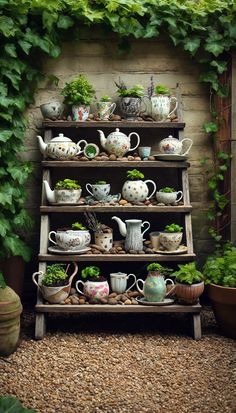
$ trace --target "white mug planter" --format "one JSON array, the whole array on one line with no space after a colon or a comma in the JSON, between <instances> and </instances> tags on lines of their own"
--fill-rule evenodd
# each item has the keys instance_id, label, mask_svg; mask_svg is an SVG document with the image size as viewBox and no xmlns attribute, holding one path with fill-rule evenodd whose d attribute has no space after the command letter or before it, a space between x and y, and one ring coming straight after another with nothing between
<instances>
[{"instance_id":1,"label":"white mug planter","mask_svg":"<svg viewBox=\"0 0 236 413\"><path fill-rule=\"evenodd\" d=\"M156 198L159 203L170 204L178 203L183 197L183 193L182 191L172 192L168 192L170 193L158 191L156 193Z\"/></svg>"},{"instance_id":2,"label":"white mug planter","mask_svg":"<svg viewBox=\"0 0 236 413\"><path fill-rule=\"evenodd\" d=\"M165 232L160 232L160 243L165 249L169 251L173 251L177 250L182 240L183 234L182 232L169 233Z\"/></svg>"},{"instance_id":3,"label":"white mug planter","mask_svg":"<svg viewBox=\"0 0 236 413\"><path fill-rule=\"evenodd\" d=\"M89 194L93 196L96 200L100 201L101 200L105 200L109 194L110 192L110 184L93 184L87 183L86 185L86 189Z\"/></svg>"},{"instance_id":4,"label":"white mug planter","mask_svg":"<svg viewBox=\"0 0 236 413\"><path fill-rule=\"evenodd\" d=\"M178 105L177 98L173 96L163 95L157 95L151 97L151 113L152 118L156 121L162 122L166 121L169 116L174 113L177 108ZM172 101L173 102L175 102L175 106L174 107L172 111L171 109Z\"/></svg>"}]
</instances>

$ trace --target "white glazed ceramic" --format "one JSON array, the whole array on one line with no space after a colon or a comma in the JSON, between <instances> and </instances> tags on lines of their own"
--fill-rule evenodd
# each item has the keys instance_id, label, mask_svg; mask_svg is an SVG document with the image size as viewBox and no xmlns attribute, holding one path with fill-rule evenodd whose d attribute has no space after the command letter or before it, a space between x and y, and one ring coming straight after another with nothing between
<instances>
[{"instance_id":1,"label":"white glazed ceramic","mask_svg":"<svg viewBox=\"0 0 236 413\"><path fill-rule=\"evenodd\" d=\"M160 232L160 242L163 247L167 250L169 251L173 251L177 250L182 240L183 234L182 232L170 233L164 232Z\"/></svg>"},{"instance_id":2,"label":"white glazed ceramic","mask_svg":"<svg viewBox=\"0 0 236 413\"><path fill-rule=\"evenodd\" d=\"M149 235L151 243L151 248L153 248L155 250L159 249L160 245L160 232L156 231L152 232L150 232Z\"/></svg>"},{"instance_id":3,"label":"white glazed ceramic","mask_svg":"<svg viewBox=\"0 0 236 413\"><path fill-rule=\"evenodd\" d=\"M143 236L146 231L150 228L150 223L147 221L142 222L142 221L137 219L133 219L125 220L125 222L122 221L119 217L113 216L112 219L114 220L118 223L120 234L125 237L125 250L128 251L130 250L139 251L143 250L143 243L144 239ZM147 228L142 232L142 228L147 224Z\"/></svg>"},{"instance_id":4,"label":"white glazed ceramic","mask_svg":"<svg viewBox=\"0 0 236 413\"><path fill-rule=\"evenodd\" d=\"M120 132L119 128L116 128L116 130L108 135L107 138L105 136L103 132L104 131L98 130L98 131L100 135L100 142L102 147L110 154L114 154L119 157L120 157L124 156L127 152L135 150L138 146L140 142L140 138L138 134L135 132L131 132L128 136L121 132ZM137 142L135 146L131 148L131 144L130 140L132 135L135 135L137 138Z\"/></svg>"},{"instance_id":5,"label":"white glazed ceramic","mask_svg":"<svg viewBox=\"0 0 236 413\"><path fill-rule=\"evenodd\" d=\"M183 197L183 193L182 191L172 192L169 193L157 191L156 194L156 198L159 203L169 204L173 204L179 202Z\"/></svg>"},{"instance_id":6,"label":"white glazed ceramic","mask_svg":"<svg viewBox=\"0 0 236 413\"><path fill-rule=\"evenodd\" d=\"M100 232L102 233L95 233L94 240L95 238L95 244L103 248L104 248L105 251L109 251L112 247L113 243L113 233L106 233Z\"/></svg>"},{"instance_id":7,"label":"white glazed ceramic","mask_svg":"<svg viewBox=\"0 0 236 413\"><path fill-rule=\"evenodd\" d=\"M61 117L62 114L65 106L64 105L64 104L58 101L52 101L54 102L50 102L40 105L40 109L42 114L44 118L49 118L47 119L55 120Z\"/></svg>"},{"instance_id":8,"label":"white glazed ceramic","mask_svg":"<svg viewBox=\"0 0 236 413\"><path fill-rule=\"evenodd\" d=\"M83 189L69 189L71 190L65 189L59 189L51 190L50 186L46 180L43 181L46 194L47 200L49 203L68 204L76 204L79 200L81 196L82 190Z\"/></svg>"},{"instance_id":9,"label":"white glazed ceramic","mask_svg":"<svg viewBox=\"0 0 236 413\"><path fill-rule=\"evenodd\" d=\"M82 122L86 121L89 115L90 111L90 106L82 105L73 105L72 108L73 119L74 121L78 121Z\"/></svg>"},{"instance_id":10,"label":"white glazed ceramic","mask_svg":"<svg viewBox=\"0 0 236 413\"><path fill-rule=\"evenodd\" d=\"M133 201L134 202L142 202L151 198L155 192L156 190L156 185L154 181L150 180L144 180L146 181L139 180L135 180L135 181L131 180L127 180L124 184L122 188L122 197L129 202ZM148 183L152 184L154 188L150 195L148 195L149 193L149 189L147 185Z\"/></svg>"},{"instance_id":11,"label":"white glazed ceramic","mask_svg":"<svg viewBox=\"0 0 236 413\"><path fill-rule=\"evenodd\" d=\"M98 101L97 104L97 113L98 117L102 120L108 120L111 114L113 114L114 111L116 107L116 103L113 103L109 101L103 102L105 101Z\"/></svg>"},{"instance_id":12,"label":"white glazed ceramic","mask_svg":"<svg viewBox=\"0 0 236 413\"><path fill-rule=\"evenodd\" d=\"M64 136L63 133L59 133L59 135L51 140L48 144L44 143L42 137L38 135L37 137L39 142L40 152L44 155L48 156L53 159L57 159L62 160L69 159L74 156L81 154L83 152L80 145L82 144L82 143L86 145L88 143L84 140L80 140L77 144L74 142L69 138Z\"/></svg>"},{"instance_id":13,"label":"white glazed ceramic","mask_svg":"<svg viewBox=\"0 0 236 413\"><path fill-rule=\"evenodd\" d=\"M162 122L166 120L170 115L174 113L177 108L178 105L177 98L173 96L163 95L157 95L151 97L151 114L152 118L156 121ZM171 106L172 102L175 102L175 106L173 110L171 110Z\"/></svg>"},{"instance_id":14,"label":"white glazed ceramic","mask_svg":"<svg viewBox=\"0 0 236 413\"><path fill-rule=\"evenodd\" d=\"M95 144L93 143L89 143L87 144L86 144L83 150L83 154L89 159L92 159L98 155L100 151L99 147Z\"/></svg>"},{"instance_id":15,"label":"white glazed ceramic","mask_svg":"<svg viewBox=\"0 0 236 413\"><path fill-rule=\"evenodd\" d=\"M136 284L137 286L138 291L144 296L147 301L156 302L162 302L167 295L169 295L171 291L175 288L175 284L174 283L171 279L164 279L164 276L158 272L154 271L149 271L146 279L144 282L142 279L138 279ZM170 282L173 286L171 290L167 292L166 286L167 282ZM142 282L143 288L141 289L138 284Z\"/></svg>"},{"instance_id":16,"label":"white glazed ceramic","mask_svg":"<svg viewBox=\"0 0 236 413\"><path fill-rule=\"evenodd\" d=\"M77 291L88 298L90 303L99 303L101 300L101 298L108 298L109 294L109 285L107 281L89 281L83 282L82 280L78 280L75 285ZM80 290L78 286L80 284L84 285L83 286L83 291Z\"/></svg>"},{"instance_id":17,"label":"white glazed ceramic","mask_svg":"<svg viewBox=\"0 0 236 413\"><path fill-rule=\"evenodd\" d=\"M110 192L110 184L93 184L87 183L86 185L86 189L89 194L93 196L96 200L101 201L99 200L104 200L106 199Z\"/></svg>"},{"instance_id":18,"label":"white glazed ceramic","mask_svg":"<svg viewBox=\"0 0 236 413\"><path fill-rule=\"evenodd\" d=\"M49 235L49 239L53 244L58 246L59 247L63 250L76 250L83 249L87 246L88 246L91 241L91 237L89 231L87 230L72 230L60 231L60 230L56 232L54 231L50 231ZM52 240L52 235L54 235L56 241Z\"/></svg>"},{"instance_id":19,"label":"white glazed ceramic","mask_svg":"<svg viewBox=\"0 0 236 413\"><path fill-rule=\"evenodd\" d=\"M183 156L188 154L192 146L193 142L190 138L185 138L180 141L179 139L175 138L171 135L169 135L168 138L162 139L159 145L159 149L160 153L164 154L181 155ZM188 148L187 149L184 153L182 153L183 147L183 143L188 141L190 143Z\"/></svg>"},{"instance_id":20,"label":"white glazed ceramic","mask_svg":"<svg viewBox=\"0 0 236 413\"><path fill-rule=\"evenodd\" d=\"M116 272L118 273L111 273L110 276L110 280L112 291L121 294L125 292L130 290L136 283L136 276L133 274L126 275L128 274L121 272ZM130 277L134 277L134 281L128 289L127 288L127 282Z\"/></svg>"}]
</instances>

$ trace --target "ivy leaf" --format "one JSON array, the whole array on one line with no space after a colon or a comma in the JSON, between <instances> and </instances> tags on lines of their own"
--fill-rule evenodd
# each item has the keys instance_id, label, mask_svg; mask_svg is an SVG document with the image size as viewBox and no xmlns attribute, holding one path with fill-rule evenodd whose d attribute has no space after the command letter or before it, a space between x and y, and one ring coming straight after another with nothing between
<instances>
[{"instance_id":1,"label":"ivy leaf","mask_svg":"<svg viewBox=\"0 0 236 413\"><path fill-rule=\"evenodd\" d=\"M216 67L217 70L219 74L221 74L227 70L227 62L225 61L218 61L214 60L210 62L210 64L212 67Z\"/></svg>"},{"instance_id":2,"label":"ivy leaf","mask_svg":"<svg viewBox=\"0 0 236 413\"><path fill-rule=\"evenodd\" d=\"M50 53L50 57L51 56L54 58L60 57L59 56L61 52L61 48L58 46L54 45L51 49Z\"/></svg>"},{"instance_id":3,"label":"ivy leaf","mask_svg":"<svg viewBox=\"0 0 236 413\"><path fill-rule=\"evenodd\" d=\"M74 22L70 17L65 15L61 15L61 17L60 15L57 23L57 27L62 29L66 29L73 26Z\"/></svg>"},{"instance_id":4,"label":"ivy leaf","mask_svg":"<svg viewBox=\"0 0 236 413\"><path fill-rule=\"evenodd\" d=\"M0 32L4 35L2 36L9 37L14 36L16 29L16 25L15 27L14 21L12 18L5 16L0 16Z\"/></svg>"},{"instance_id":5,"label":"ivy leaf","mask_svg":"<svg viewBox=\"0 0 236 413\"><path fill-rule=\"evenodd\" d=\"M14 44L8 43L4 46L4 48L7 54L11 56L12 57L17 57L16 48Z\"/></svg>"},{"instance_id":6,"label":"ivy leaf","mask_svg":"<svg viewBox=\"0 0 236 413\"><path fill-rule=\"evenodd\" d=\"M32 44L25 40L19 40L18 42L23 51L28 55L29 55L29 52L32 46Z\"/></svg>"},{"instance_id":7,"label":"ivy leaf","mask_svg":"<svg viewBox=\"0 0 236 413\"><path fill-rule=\"evenodd\" d=\"M4 237L7 233L8 232L11 230L11 227L9 219L5 218L6 217L2 214L0 214L0 236Z\"/></svg>"},{"instance_id":8,"label":"ivy leaf","mask_svg":"<svg viewBox=\"0 0 236 413\"><path fill-rule=\"evenodd\" d=\"M204 47L205 50L217 57L218 56L222 53L223 53L224 49L224 45L220 43L215 41L210 41L212 42L207 42L205 46Z\"/></svg>"},{"instance_id":9,"label":"ivy leaf","mask_svg":"<svg viewBox=\"0 0 236 413\"><path fill-rule=\"evenodd\" d=\"M7 121L11 122L12 120L12 114L3 112L0 112L0 117L6 120Z\"/></svg>"},{"instance_id":10,"label":"ivy leaf","mask_svg":"<svg viewBox=\"0 0 236 413\"><path fill-rule=\"evenodd\" d=\"M51 31L53 27L54 24L56 23L58 15L55 13L50 12L46 10L44 10L42 15L43 27L48 29L48 31Z\"/></svg>"},{"instance_id":11,"label":"ivy leaf","mask_svg":"<svg viewBox=\"0 0 236 413\"><path fill-rule=\"evenodd\" d=\"M30 248L22 241L18 235L13 233L13 234L5 236L2 241L3 246L11 255L16 256L22 256L25 261L27 262L30 260L31 252ZM15 410L16 413L20 413L21 411L21 410ZM10 411L14 412L14 409ZM1 405L0 403L0 407L1 409ZM23 413L25 410L22 411Z\"/></svg>"},{"instance_id":12,"label":"ivy leaf","mask_svg":"<svg viewBox=\"0 0 236 413\"><path fill-rule=\"evenodd\" d=\"M33 221L26 209L22 208L20 212L16 215L14 216L13 223L16 227L24 228L28 230L32 229L33 223ZM1 220L0 218L0 222L1 224Z\"/></svg>"},{"instance_id":13,"label":"ivy leaf","mask_svg":"<svg viewBox=\"0 0 236 413\"><path fill-rule=\"evenodd\" d=\"M200 46L200 38L196 37L191 37L193 38L186 38L184 41L184 48L185 50L190 52L193 56L194 55Z\"/></svg>"},{"instance_id":14,"label":"ivy leaf","mask_svg":"<svg viewBox=\"0 0 236 413\"><path fill-rule=\"evenodd\" d=\"M204 129L206 133L216 133L218 130L218 125L214 122L207 122L209 123L205 123L203 126Z\"/></svg>"},{"instance_id":15,"label":"ivy leaf","mask_svg":"<svg viewBox=\"0 0 236 413\"><path fill-rule=\"evenodd\" d=\"M213 71L209 71L209 72L204 73L198 77L201 82L207 82L211 84L212 90L213 88L216 92L218 90L219 86L219 82L217 74Z\"/></svg>"},{"instance_id":16,"label":"ivy leaf","mask_svg":"<svg viewBox=\"0 0 236 413\"><path fill-rule=\"evenodd\" d=\"M10 139L13 134L13 131L11 130L5 129L5 130L3 129L1 130L0 131L0 141L5 143L5 141L6 143L8 139Z\"/></svg>"}]
</instances>

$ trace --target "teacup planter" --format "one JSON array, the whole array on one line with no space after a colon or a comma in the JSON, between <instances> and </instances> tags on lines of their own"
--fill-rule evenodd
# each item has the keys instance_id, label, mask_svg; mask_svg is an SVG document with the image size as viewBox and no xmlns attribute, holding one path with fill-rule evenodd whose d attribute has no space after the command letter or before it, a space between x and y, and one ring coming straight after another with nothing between
<instances>
[{"instance_id":1,"label":"teacup planter","mask_svg":"<svg viewBox=\"0 0 236 413\"><path fill-rule=\"evenodd\" d=\"M81 196L82 191L81 187L78 183L78 181L69 179L65 179L57 182L54 190L51 190L49 183L45 180L43 181L47 199L49 203L66 204L77 204Z\"/></svg>"},{"instance_id":2,"label":"teacup planter","mask_svg":"<svg viewBox=\"0 0 236 413\"><path fill-rule=\"evenodd\" d=\"M126 119L131 121L136 120L141 110L141 106L143 102L144 92L143 86L139 85L135 85L131 88L129 90L122 80L119 80L119 83L115 82L116 85L118 89L117 92L120 98L119 101L120 110L125 118Z\"/></svg>"},{"instance_id":3,"label":"teacup planter","mask_svg":"<svg viewBox=\"0 0 236 413\"><path fill-rule=\"evenodd\" d=\"M101 271L99 267L94 266L90 266L83 269L81 273L81 277L85 279L87 278L87 281L78 280L76 283L76 289L78 293L84 295L88 299L90 303L101 303L101 300L108 298L109 294L109 285L107 281L101 275ZM80 291L79 284L82 284L83 288L83 291Z\"/></svg>"},{"instance_id":4,"label":"teacup planter","mask_svg":"<svg viewBox=\"0 0 236 413\"><path fill-rule=\"evenodd\" d=\"M154 120L159 122L163 122L165 121L176 111L178 104L177 98L174 96L170 96L170 91L166 86L162 85L156 85L154 91L153 89L154 94L150 97L151 105L151 115ZM172 110L172 106L173 102L175 104L173 109Z\"/></svg>"},{"instance_id":5,"label":"teacup planter","mask_svg":"<svg viewBox=\"0 0 236 413\"><path fill-rule=\"evenodd\" d=\"M170 204L174 204L179 202L183 197L183 192L181 191L175 191L175 188L165 187L156 192L156 198L159 203Z\"/></svg>"},{"instance_id":6,"label":"teacup planter","mask_svg":"<svg viewBox=\"0 0 236 413\"><path fill-rule=\"evenodd\" d=\"M82 250L88 246L91 241L91 236L89 232L82 224L78 223L72 224L72 229L64 230L50 231L49 236L49 240L60 249L65 251L69 250L76 251ZM55 240L51 238L54 234Z\"/></svg>"},{"instance_id":7,"label":"teacup planter","mask_svg":"<svg viewBox=\"0 0 236 413\"><path fill-rule=\"evenodd\" d=\"M143 202L146 200L150 199L152 197L156 190L156 186L155 182L151 180L147 180L143 181L142 179L144 178L144 174L139 171L135 169L134 170L128 171L127 174L128 179L124 184L122 188L122 194L123 198L129 202ZM153 192L149 193L148 183L151 183L153 187Z\"/></svg>"},{"instance_id":8,"label":"teacup planter","mask_svg":"<svg viewBox=\"0 0 236 413\"><path fill-rule=\"evenodd\" d=\"M181 242L183 237L182 227L176 224L166 225L164 232L160 232L160 243L165 249L169 251L173 251L177 250L180 245Z\"/></svg>"},{"instance_id":9,"label":"teacup planter","mask_svg":"<svg viewBox=\"0 0 236 413\"><path fill-rule=\"evenodd\" d=\"M78 268L77 263L73 262L74 269L73 273L69 277L68 272L71 264L68 264L66 270L64 268L64 264L55 264L48 266L46 271L44 274L42 271L36 272L32 275L32 279L35 284L41 292L44 299L51 304L57 304L62 302L69 296L71 288L72 281L74 277L78 272ZM37 282L36 277L39 277Z\"/></svg>"},{"instance_id":10,"label":"teacup planter","mask_svg":"<svg viewBox=\"0 0 236 413\"><path fill-rule=\"evenodd\" d=\"M97 103L97 114L99 119L102 120L109 120L109 118L113 113L116 107L116 103L112 103L110 97L106 95L103 95Z\"/></svg>"},{"instance_id":11,"label":"teacup planter","mask_svg":"<svg viewBox=\"0 0 236 413\"><path fill-rule=\"evenodd\" d=\"M110 192L110 184L109 184L105 181L98 181L94 184L87 183L86 185L86 189L89 194L93 196L96 200L100 201L102 200L106 200Z\"/></svg>"}]
</instances>

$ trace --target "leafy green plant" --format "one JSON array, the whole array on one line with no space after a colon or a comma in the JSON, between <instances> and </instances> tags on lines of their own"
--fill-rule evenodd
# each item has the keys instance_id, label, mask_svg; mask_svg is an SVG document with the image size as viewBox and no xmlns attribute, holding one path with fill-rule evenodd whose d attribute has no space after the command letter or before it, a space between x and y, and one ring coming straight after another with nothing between
<instances>
[{"instance_id":1,"label":"leafy green plant","mask_svg":"<svg viewBox=\"0 0 236 413\"><path fill-rule=\"evenodd\" d=\"M78 222L76 222L72 224L71 228L74 230L87 230L87 228L82 224Z\"/></svg>"},{"instance_id":2,"label":"leafy green plant","mask_svg":"<svg viewBox=\"0 0 236 413\"><path fill-rule=\"evenodd\" d=\"M128 170L127 173L127 178L130 180L139 180L144 179L144 174L136 169L132 169L134 170Z\"/></svg>"},{"instance_id":3,"label":"leafy green plant","mask_svg":"<svg viewBox=\"0 0 236 413\"><path fill-rule=\"evenodd\" d=\"M165 267L158 263L151 263L147 266L147 270L149 271L153 271L158 272L165 276L170 274L172 271L172 269Z\"/></svg>"},{"instance_id":4,"label":"leafy green plant","mask_svg":"<svg viewBox=\"0 0 236 413\"><path fill-rule=\"evenodd\" d=\"M99 267L95 266L88 266L83 269L81 273L81 277L87 279L93 279L91 280L96 281L100 280L101 275L101 271Z\"/></svg>"},{"instance_id":5,"label":"leafy green plant","mask_svg":"<svg viewBox=\"0 0 236 413\"><path fill-rule=\"evenodd\" d=\"M0 272L0 288L4 289L8 286L7 285L6 283L2 272Z\"/></svg>"},{"instance_id":6,"label":"leafy green plant","mask_svg":"<svg viewBox=\"0 0 236 413\"><path fill-rule=\"evenodd\" d=\"M164 230L165 232L170 233L176 233L181 232L183 231L183 227L182 227L177 224L171 223L173 224L167 225L166 226Z\"/></svg>"},{"instance_id":7,"label":"leafy green plant","mask_svg":"<svg viewBox=\"0 0 236 413\"><path fill-rule=\"evenodd\" d=\"M205 280L205 284L216 284L221 286L230 287L236 288L236 248L232 246L228 246L230 247L219 249L213 256L209 256L203 268L203 273Z\"/></svg>"},{"instance_id":8,"label":"leafy green plant","mask_svg":"<svg viewBox=\"0 0 236 413\"><path fill-rule=\"evenodd\" d=\"M65 270L64 268L64 264L53 264L48 266L46 271L43 276L42 280L42 284L49 287L53 287L67 285L68 281L68 275Z\"/></svg>"},{"instance_id":9,"label":"leafy green plant","mask_svg":"<svg viewBox=\"0 0 236 413\"><path fill-rule=\"evenodd\" d=\"M159 84L161 85L156 85L154 91L155 89L155 94L168 95L170 95L170 91L169 88L166 87L166 86Z\"/></svg>"},{"instance_id":10,"label":"leafy green plant","mask_svg":"<svg viewBox=\"0 0 236 413\"><path fill-rule=\"evenodd\" d=\"M66 179L58 181L55 186L55 189L61 189L72 190L76 190L81 189L81 186L79 185L77 180L73 180L66 178Z\"/></svg>"},{"instance_id":11,"label":"leafy green plant","mask_svg":"<svg viewBox=\"0 0 236 413\"><path fill-rule=\"evenodd\" d=\"M23 407L21 403L16 397L8 396L3 396L1 397L0 398L0 412L3 413L10 413L8 412L15 413L36 413L36 411L32 409L28 409Z\"/></svg>"},{"instance_id":12,"label":"leafy green plant","mask_svg":"<svg viewBox=\"0 0 236 413\"><path fill-rule=\"evenodd\" d=\"M144 89L142 85L135 85L131 88L128 89L124 82L123 81L119 79L119 82L115 82L116 85L118 89L117 90L118 95L121 97L142 97L144 94Z\"/></svg>"},{"instance_id":13,"label":"leafy green plant","mask_svg":"<svg viewBox=\"0 0 236 413\"><path fill-rule=\"evenodd\" d=\"M104 95L98 100L101 102L110 102L112 100L108 95Z\"/></svg>"},{"instance_id":14,"label":"leafy green plant","mask_svg":"<svg viewBox=\"0 0 236 413\"><path fill-rule=\"evenodd\" d=\"M159 192L167 193L171 193L176 192L174 188L169 187L165 187L161 189L160 188Z\"/></svg>"},{"instance_id":15,"label":"leafy green plant","mask_svg":"<svg viewBox=\"0 0 236 413\"><path fill-rule=\"evenodd\" d=\"M108 182L104 181L100 180L102 181L98 181L97 180L96 185L106 185L107 183Z\"/></svg>"},{"instance_id":16,"label":"leafy green plant","mask_svg":"<svg viewBox=\"0 0 236 413\"><path fill-rule=\"evenodd\" d=\"M90 105L94 97L95 93L95 91L92 86L88 81L85 75L80 74L78 78L66 84L61 93L65 96L64 102L71 105L77 105L81 104L86 105Z\"/></svg>"},{"instance_id":17,"label":"leafy green plant","mask_svg":"<svg viewBox=\"0 0 236 413\"><path fill-rule=\"evenodd\" d=\"M192 285L192 284L199 283L203 281L203 276L201 272L196 269L196 265L193 261L193 263L184 264L180 264L178 265L179 269L178 271L173 272L171 276L175 278L176 282Z\"/></svg>"}]
</instances>

